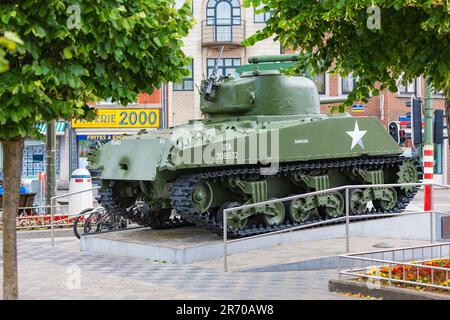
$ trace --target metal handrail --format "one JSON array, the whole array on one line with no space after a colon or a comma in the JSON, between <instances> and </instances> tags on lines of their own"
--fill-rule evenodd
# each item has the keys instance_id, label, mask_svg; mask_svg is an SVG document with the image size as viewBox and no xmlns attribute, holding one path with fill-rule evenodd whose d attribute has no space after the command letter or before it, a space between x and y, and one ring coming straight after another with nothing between
<instances>
[{"instance_id":1,"label":"metal handrail","mask_svg":"<svg viewBox=\"0 0 450 320\"><path fill-rule=\"evenodd\" d=\"M405 265L403 266L417 267L436 270L446 271L450 271L450 268L432 266L409 262L396 261L383 259L379 259L362 257L352 257L348 259L370 262L383 263L384 265L388 264ZM343 256L339 256L343 258L347 258L348 257Z\"/></svg>"},{"instance_id":2,"label":"metal handrail","mask_svg":"<svg viewBox=\"0 0 450 320\"><path fill-rule=\"evenodd\" d=\"M433 244L405 247L372 251L343 255L339 255L339 279L342 275L386 281L390 285L394 282L406 284L416 285L448 290L450 290L449 276L450 268L446 267L435 266L412 262L398 261L394 258L399 256L394 253L399 252L403 252L403 260L405 260L405 251L411 250L414 258L414 251L418 249L422 250L422 262L433 261L434 248L439 248L439 259L446 259L450 257L450 243ZM368 269L382 268L387 267L389 272L387 277L382 277L376 274L374 275L366 273ZM427 283L419 282L420 269L427 270L431 270L431 283ZM435 271L445 272L445 286L434 283L434 279ZM416 268L415 272L417 276L416 281L412 281L406 280L406 267L411 267ZM394 278L392 274L392 268L396 266L404 266L403 271L403 279ZM348 259L350 263L350 269L342 270L342 260ZM425 260L424 249L431 249L431 257ZM362 268L354 268L355 261L361 261ZM385 259L384 257L387 252L392 253L392 260ZM446 257L443 257L442 250L443 247L448 248ZM374 258L374 254L382 254L382 259ZM365 257L370 254L372 258ZM373 263L367 266L366 263Z\"/></svg>"},{"instance_id":3,"label":"metal handrail","mask_svg":"<svg viewBox=\"0 0 450 320\"><path fill-rule=\"evenodd\" d=\"M387 278L378 276L374 276L366 274L358 274L359 277L367 278L372 279L386 281L390 284L389 285L393 282L395 282L414 285L419 286L431 287L433 288L450 290L450 286L445 286L433 284L424 283L415 281L404 280L400 279L396 279L391 277ZM342 274L344 275L355 276L355 274L348 272L343 271Z\"/></svg>"},{"instance_id":4,"label":"metal handrail","mask_svg":"<svg viewBox=\"0 0 450 320\"><path fill-rule=\"evenodd\" d=\"M54 204L55 200L61 198L73 195L84 193L90 191L96 190L101 188L101 186L98 186L87 189L81 190L82 191L71 192L64 194L51 197L50 206L51 204L51 216L50 220L51 226L50 224L51 232L51 246L54 247Z\"/></svg>"},{"instance_id":5,"label":"metal handrail","mask_svg":"<svg viewBox=\"0 0 450 320\"><path fill-rule=\"evenodd\" d=\"M373 254L383 253L395 251L412 250L426 248L435 247L446 246L450 246L450 243L434 243L432 244L422 245L403 247L395 248L378 250L372 251L366 251L354 253L351 253L343 255L339 255L338 257L345 257L362 255Z\"/></svg>"},{"instance_id":6,"label":"metal handrail","mask_svg":"<svg viewBox=\"0 0 450 320\"><path fill-rule=\"evenodd\" d=\"M432 201L431 206L431 210L427 211L419 211L404 213L397 213L377 215L365 215L368 217L381 217L404 216L425 213L430 213L430 240L432 244L434 240L434 187L440 188L449 189L450 185L438 184L412 183L404 183L400 184L396 184L381 184L359 185L349 185L311 192L305 194L297 195L276 199L268 200L256 203L248 204L237 207L224 209L223 214L223 228L224 258L224 271L228 273L228 252L227 243L231 243L249 240L293 231L303 229L322 224L343 220L345 219L346 237L346 252L350 253L349 234L350 234L349 225L351 220L362 219L362 215L355 216L351 216L349 212L349 193L351 189L372 188L401 187L419 187L427 185L431 185L431 195ZM259 206L282 202L321 194L335 192L345 190L345 210L346 208L345 217L342 217L321 222L309 224L266 233L238 239L228 240L227 235L227 216L229 212L252 208ZM450 213L442 213L445 215L450 215Z\"/></svg>"},{"instance_id":7,"label":"metal handrail","mask_svg":"<svg viewBox=\"0 0 450 320\"><path fill-rule=\"evenodd\" d=\"M294 195L282 198L263 201L261 202L248 204L237 207L230 208L223 210L228 212L251 208L261 205L271 204L281 202L317 195L325 193L329 193L344 190L348 188L353 189L366 188L370 186L372 188L400 187L417 186L422 186L426 184L420 183L406 183L404 184L382 184L360 185L349 185L332 188L312 192L299 195Z\"/></svg>"},{"instance_id":8,"label":"metal handrail","mask_svg":"<svg viewBox=\"0 0 450 320\"><path fill-rule=\"evenodd\" d=\"M79 214L63 214L55 215L54 218L60 215L60 216L64 216L67 218L56 220L59 222L58 225L59 227L64 226L69 226L73 224L71 223L60 223L62 222L69 221L76 218L97 212L97 211L104 210L103 206L98 206L94 208L91 211ZM44 225L28 226L17 226L16 228L17 230L24 229L42 228L46 228L51 227L51 224L42 224ZM36 216L32 216L18 217L18 219L40 219L51 218L51 215L34 215Z\"/></svg>"},{"instance_id":9,"label":"metal handrail","mask_svg":"<svg viewBox=\"0 0 450 320\"><path fill-rule=\"evenodd\" d=\"M47 209L52 207L48 205L43 205L41 206L33 206L19 207L18 210L29 210L36 213L30 215L26 213L16 216L16 229L19 230L24 229L28 229L43 228L50 227L50 224L34 225L24 225L26 226L17 225L19 221L34 220L38 221L44 219L50 219L51 215L40 214ZM70 216L70 214L63 213L59 212L56 216ZM68 207L68 205L59 205L59 209ZM63 221L66 219L60 219L57 221ZM58 224L59 227L63 224ZM3 208L0 208L1 212Z\"/></svg>"}]
</instances>

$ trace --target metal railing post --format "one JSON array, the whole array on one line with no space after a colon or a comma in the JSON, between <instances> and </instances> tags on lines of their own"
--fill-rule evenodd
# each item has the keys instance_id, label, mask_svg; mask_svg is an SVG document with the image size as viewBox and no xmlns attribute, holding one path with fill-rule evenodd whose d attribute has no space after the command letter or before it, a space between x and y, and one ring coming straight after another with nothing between
<instances>
[{"instance_id":1,"label":"metal railing post","mask_svg":"<svg viewBox=\"0 0 450 320\"><path fill-rule=\"evenodd\" d=\"M224 250L224 272L228 272L228 268L227 251L227 213L228 215L227 209L224 209L223 214L223 232Z\"/></svg>"},{"instance_id":2,"label":"metal railing post","mask_svg":"<svg viewBox=\"0 0 450 320\"><path fill-rule=\"evenodd\" d=\"M349 227L350 218L349 215L349 187L346 187L345 190L345 200L346 218L346 253L348 253L350 252Z\"/></svg>"},{"instance_id":3,"label":"metal railing post","mask_svg":"<svg viewBox=\"0 0 450 320\"><path fill-rule=\"evenodd\" d=\"M56 200L52 197L50 201L50 216L51 234L51 245L53 249L54 247L54 212L54 200Z\"/></svg>"},{"instance_id":4,"label":"metal railing post","mask_svg":"<svg viewBox=\"0 0 450 320\"><path fill-rule=\"evenodd\" d=\"M431 200L430 207L430 242L433 243L434 241L434 201L435 197L434 192L434 186L432 183L430 186L430 202Z\"/></svg>"},{"instance_id":5,"label":"metal railing post","mask_svg":"<svg viewBox=\"0 0 450 320\"><path fill-rule=\"evenodd\" d=\"M66 193L67 194L57 195L53 196L50 200L50 218L51 238L51 246L54 247L54 209L55 205L54 204L56 199L73 195L79 194L90 191L92 192L94 190L102 188L100 187L102 186L97 186L92 188L79 191Z\"/></svg>"}]
</instances>

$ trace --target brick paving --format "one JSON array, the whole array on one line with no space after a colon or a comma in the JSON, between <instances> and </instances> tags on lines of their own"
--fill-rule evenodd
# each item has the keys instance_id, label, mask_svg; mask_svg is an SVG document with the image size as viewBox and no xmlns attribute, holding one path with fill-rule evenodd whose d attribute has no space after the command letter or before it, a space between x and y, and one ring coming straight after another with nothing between
<instances>
[{"instance_id":1,"label":"brick paving","mask_svg":"<svg viewBox=\"0 0 450 320\"><path fill-rule=\"evenodd\" d=\"M58 238L54 249L50 247L49 239L27 239L19 240L19 291L20 299L238 299L349 299L349 297L328 292L328 279L336 277L337 270L278 272L235 272L225 273L217 269L188 265L180 266L127 257L101 255L78 251L78 240L71 238Z\"/></svg>"},{"instance_id":2,"label":"brick paving","mask_svg":"<svg viewBox=\"0 0 450 320\"><path fill-rule=\"evenodd\" d=\"M266 272L222 272L221 259L196 264L179 266L136 258L96 254L80 252L78 240L73 237L56 238L56 248L50 248L50 239L19 239L19 294L21 299L238 299L353 299L349 297L328 292L328 279L337 277L337 270ZM235 270L242 266L255 267L247 261L252 259L259 260L255 265L261 265L262 260L268 259L288 261L299 248L295 246L282 246L269 257L263 249L230 256L231 268ZM449 211L448 193L444 191L437 191L438 210ZM413 204L418 209L421 203L421 192ZM2 285L2 257L0 251L0 285ZM78 270L80 275L79 289L76 282ZM368 242L373 244L375 239Z\"/></svg>"}]
</instances>

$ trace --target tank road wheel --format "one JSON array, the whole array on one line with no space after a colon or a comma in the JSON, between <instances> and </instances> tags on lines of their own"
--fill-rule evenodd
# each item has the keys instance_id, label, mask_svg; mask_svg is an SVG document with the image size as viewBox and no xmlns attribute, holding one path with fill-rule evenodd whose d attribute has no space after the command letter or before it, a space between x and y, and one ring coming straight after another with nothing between
<instances>
[{"instance_id":1,"label":"tank road wheel","mask_svg":"<svg viewBox=\"0 0 450 320\"><path fill-rule=\"evenodd\" d=\"M205 213L210 207L212 203L213 197L213 192L211 187L209 183L205 181L201 183L195 188L195 189L192 194L192 200L195 205L198 209L200 213Z\"/></svg>"},{"instance_id":2,"label":"tank road wheel","mask_svg":"<svg viewBox=\"0 0 450 320\"><path fill-rule=\"evenodd\" d=\"M282 202L277 202L279 203L274 203L266 206L266 207L265 211L263 215L263 219L266 224L270 226L276 226L282 224L285 218L285 210L284 206ZM273 197L272 199L268 199L271 200L275 200Z\"/></svg>"},{"instance_id":3,"label":"tank road wheel","mask_svg":"<svg viewBox=\"0 0 450 320\"><path fill-rule=\"evenodd\" d=\"M328 217L331 218L336 218L343 215L344 214L344 210L345 204L344 198L341 193L337 192L333 192L326 195L327 199L326 204L320 207L319 210L322 216Z\"/></svg>"},{"instance_id":4,"label":"tank road wheel","mask_svg":"<svg viewBox=\"0 0 450 320\"><path fill-rule=\"evenodd\" d=\"M299 198L288 202L286 206L287 206L287 209L288 215L294 222L301 223L305 222L311 219L317 212L318 211L313 208L314 209L311 209L308 203L308 202L313 200L309 198Z\"/></svg>"},{"instance_id":5,"label":"tank road wheel","mask_svg":"<svg viewBox=\"0 0 450 320\"><path fill-rule=\"evenodd\" d=\"M396 190L393 188L386 188L381 190L382 194L381 198L372 201L375 208L379 211L383 212L392 210L396 207L398 198Z\"/></svg>"},{"instance_id":6,"label":"tank road wheel","mask_svg":"<svg viewBox=\"0 0 450 320\"><path fill-rule=\"evenodd\" d=\"M239 230L244 228L247 224L247 218L242 219L239 214L241 212L237 211L239 212L228 212L227 215L227 228L233 230ZM219 209L217 213L217 217L216 220L219 225L223 226L223 211L226 209L240 206L241 204L237 202L225 202Z\"/></svg>"},{"instance_id":7,"label":"tank road wheel","mask_svg":"<svg viewBox=\"0 0 450 320\"><path fill-rule=\"evenodd\" d=\"M359 189L355 189L351 191L349 196L350 198L349 203L350 201L350 214L357 215L361 215L367 212L367 204L364 200L364 194L363 190Z\"/></svg>"}]
</instances>

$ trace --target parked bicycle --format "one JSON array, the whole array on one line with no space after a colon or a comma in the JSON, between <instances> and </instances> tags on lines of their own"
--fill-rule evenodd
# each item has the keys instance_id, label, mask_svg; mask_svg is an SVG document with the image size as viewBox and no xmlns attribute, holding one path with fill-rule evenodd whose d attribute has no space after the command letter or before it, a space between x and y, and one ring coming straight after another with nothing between
<instances>
[{"instance_id":1,"label":"parked bicycle","mask_svg":"<svg viewBox=\"0 0 450 320\"><path fill-rule=\"evenodd\" d=\"M124 229L127 227L127 220L119 215L109 212L102 207L98 207L96 208L89 208L82 211L75 220L73 226L73 231L75 236L80 240L80 231L84 234L92 234L94 233L108 231Z\"/></svg>"}]
</instances>

